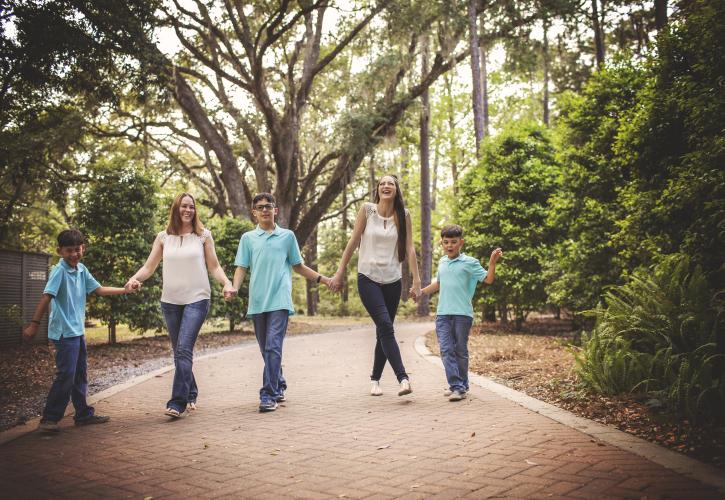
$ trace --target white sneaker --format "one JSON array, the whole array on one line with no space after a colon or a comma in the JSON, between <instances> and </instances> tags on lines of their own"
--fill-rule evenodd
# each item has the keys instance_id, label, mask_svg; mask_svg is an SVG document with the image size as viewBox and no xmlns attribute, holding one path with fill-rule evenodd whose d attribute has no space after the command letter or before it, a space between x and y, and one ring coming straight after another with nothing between
<instances>
[{"instance_id":1,"label":"white sneaker","mask_svg":"<svg viewBox=\"0 0 725 500\"><path fill-rule=\"evenodd\" d=\"M449 401L458 401L462 400L466 398L466 393L461 391L453 391L449 397Z\"/></svg>"},{"instance_id":2,"label":"white sneaker","mask_svg":"<svg viewBox=\"0 0 725 500\"><path fill-rule=\"evenodd\" d=\"M400 383L400 388L398 394L399 396L403 396L412 393L412 390L409 379L403 379Z\"/></svg>"},{"instance_id":3,"label":"white sneaker","mask_svg":"<svg viewBox=\"0 0 725 500\"><path fill-rule=\"evenodd\" d=\"M380 389L379 381L371 381L371 386L370 395L373 396L381 396L383 393L381 387Z\"/></svg>"},{"instance_id":4,"label":"white sneaker","mask_svg":"<svg viewBox=\"0 0 725 500\"><path fill-rule=\"evenodd\" d=\"M444 397L450 397L453 392L453 391L449 389L445 389L443 393Z\"/></svg>"}]
</instances>

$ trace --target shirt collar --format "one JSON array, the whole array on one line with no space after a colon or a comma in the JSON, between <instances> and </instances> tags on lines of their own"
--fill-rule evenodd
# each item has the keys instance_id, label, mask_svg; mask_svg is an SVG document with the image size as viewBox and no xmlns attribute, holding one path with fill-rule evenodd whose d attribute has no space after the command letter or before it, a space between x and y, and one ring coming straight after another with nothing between
<instances>
[{"instance_id":1,"label":"shirt collar","mask_svg":"<svg viewBox=\"0 0 725 500\"><path fill-rule=\"evenodd\" d=\"M66 272L75 273L73 272L78 272L82 270L80 262L79 262L77 267L74 269L73 267L66 263L65 259L60 259L60 264Z\"/></svg>"},{"instance_id":2,"label":"shirt collar","mask_svg":"<svg viewBox=\"0 0 725 500\"><path fill-rule=\"evenodd\" d=\"M257 226L255 230L255 235L259 236L268 233L258 225ZM275 222L275 227L273 231L268 234L273 235L279 235L281 231L280 232L280 228Z\"/></svg>"},{"instance_id":3,"label":"shirt collar","mask_svg":"<svg viewBox=\"0 0 725 500\"><path fill-rule=\"evenodd\" d=\"M462 252L460 252L458 256L456 258L452 259L451 259L446 255L444 256L445 262L454 262L459 260L466 255Z\"/></svg>"}]
</instances>

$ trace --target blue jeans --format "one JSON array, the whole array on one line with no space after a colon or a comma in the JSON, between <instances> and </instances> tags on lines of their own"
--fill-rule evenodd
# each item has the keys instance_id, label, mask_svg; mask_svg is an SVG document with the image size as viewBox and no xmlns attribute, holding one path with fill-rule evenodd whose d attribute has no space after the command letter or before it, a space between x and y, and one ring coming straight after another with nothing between
<instances>
[{"instance_id":1,"label":"blue jeans","mask_svg":"<svg viewBox=\"0 0 725 500\"><path fill-rule=\"evenodd\" d=\"M401 280L387 284L381 284L373 281L363 274L359 274L357 283L360 299L376 326L376 343L371 380L376 381L380 380L386 362L388 360L399 382L408 378L403 363L399 347L394 335L394 328L393 324L399 303L401 292Z\"/></svg>"},{"instance_id":2,"label":"blue jeans","mask_svg":"<svg viewBox=\"0 0 725 500\"><path fill-rule=\"evenodd\" d=\"M86 419L94 415L94 408L89 406L86 401L87 385L87 355L86 344L84 335L74 337L63 337L59 340L53 340L56 348L56 354L55 358L57 373L48 395L42 418L44 420L57 422L62 419L70 399L75 409L75 415L74 420L79 421Z\"/></svg>"},{"instance_id":3,"label":"blue jeans","mask_svg":"<svg viewBox=\"0 0 725 500\"><path fill-rule=\"evenodd\" d=\"M263 385L260 391L260 401L265 402L275 400L281 396L287 385L282 373L282 347L288 324L289 314L288 310L277 310L252 315L252 319L256 337L264 363L263 376Z\"/></svg>"},{"instance_id":4,"label":"blue jeans","mask_svg":"<svg viewBox=\"0 0 725 500\"><path fill-rule=\"evenodd\" d=\"M161 308L164 316L174 355L175 372L173 382L171 399L167 402L167 407L175 409L181 413L185 410L188 402L195 402L198 395L198 390L192 369L193 365L193 349L201 327L205 320L209 310L210 304L210 299L204 299L190 304L180 305L161 302Z\"/></svg>"},{"instance_id":5,"label":"blue jeans","mask_svg":"<svg viewBox=\"0 0 725 500\"><path fill-rule=\"evenodd\" d=\"M436 331L449 388L453 391L467 391L469 387L468 374L469 357L467 344L473 318L463 315L438 315L436 319Z\"/></svg>"}]
</instances>

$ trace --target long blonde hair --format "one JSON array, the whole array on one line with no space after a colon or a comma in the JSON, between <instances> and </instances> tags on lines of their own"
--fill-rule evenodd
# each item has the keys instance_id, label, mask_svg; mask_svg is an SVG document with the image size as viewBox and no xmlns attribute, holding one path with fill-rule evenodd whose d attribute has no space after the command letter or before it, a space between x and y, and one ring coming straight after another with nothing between
<instances>
[{"instance_id":1,"label":"long blonde hair","mask_svg":"<svg viewBox=\"0 0 725 500\"><path fill-rule=\"evenodd\" d=\"M190 197L194 204L195 209L194 213L194 217L192 221L192 231L200 237L204 231L204 227L200 220L198 215L197 204L194 196L187 192L183 192L176 196L171 206L170 211L168 224L166 230L167 234L174 235L179 235L183 226L180 215L179 210L182 201L184 197Z\"/></svg>"}]
</instances>

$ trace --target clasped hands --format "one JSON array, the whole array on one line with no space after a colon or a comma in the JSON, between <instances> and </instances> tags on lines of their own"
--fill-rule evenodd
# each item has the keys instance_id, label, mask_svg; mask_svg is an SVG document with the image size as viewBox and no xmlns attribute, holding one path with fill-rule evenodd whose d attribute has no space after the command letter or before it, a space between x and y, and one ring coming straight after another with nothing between
<instances>
[{"instance_id":1,"label":"clasped hands","mask_svg":"<svg viewBox=\"0 0 725 500\"><path fill-rule=\"evenodd\" d=\"M228 301L232 299L237 296L239 290L235 289L230 281L224 285L223 290L223 294L224 300ZM142 282L137 279L132 277L127 282L124 287L128 293L132 293L138 291L142 286Z\"/></svg>"}]
</instances>

